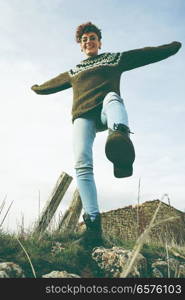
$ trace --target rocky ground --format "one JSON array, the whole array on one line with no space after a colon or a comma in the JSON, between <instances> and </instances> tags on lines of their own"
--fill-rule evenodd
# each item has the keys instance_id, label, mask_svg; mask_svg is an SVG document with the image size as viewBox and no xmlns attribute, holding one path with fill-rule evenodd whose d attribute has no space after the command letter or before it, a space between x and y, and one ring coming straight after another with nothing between
<instances>
[{"instance_id":1,"label":"rocky ground","mask_svg":"<svg viewBox=\"0 0 185 300\"><path fill-rule=\"evenodd\" d=\"M157 258L150 261L143 255L139 253L127 277L132 278L141 278L146 277L159 278L185 278L185 258L177 252L176 254L177 258L171 257L167 259ZM119 278L124 277L123 275L125 270L128 266L129 259L132 255L132 250L127 250L122 247L118 247L114 246L116 247L108 248L100 247L94 248L91 254L92 258L96 263L98 268L102 271L103 277L108 278ZM25 278L24 270L17 264L12 262L2 262L0 265L0 278ZM78 274L70 273L64 270L60 269L59 265L58 270L54 270L46 274L42 274L41 278L79 278L82 277Z\"/></svg>"}]
</instances>

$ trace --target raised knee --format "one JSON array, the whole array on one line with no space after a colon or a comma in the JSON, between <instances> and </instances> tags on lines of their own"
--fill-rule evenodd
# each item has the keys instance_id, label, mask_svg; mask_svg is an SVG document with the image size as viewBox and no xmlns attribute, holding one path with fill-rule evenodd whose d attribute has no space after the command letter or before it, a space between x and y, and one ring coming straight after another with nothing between
<instances>
[{"instance_id":1,"label":"raised knee","mask_svg":"<svg viewBox=\"0 0 185 300\"><path fill-rule=\"evenodd\" d=\"M123 103L123 99L115 92L109 92L105 97L103 103L104 106L109 103L113 101L117 101Z\"/></svg>"}]
</instances>

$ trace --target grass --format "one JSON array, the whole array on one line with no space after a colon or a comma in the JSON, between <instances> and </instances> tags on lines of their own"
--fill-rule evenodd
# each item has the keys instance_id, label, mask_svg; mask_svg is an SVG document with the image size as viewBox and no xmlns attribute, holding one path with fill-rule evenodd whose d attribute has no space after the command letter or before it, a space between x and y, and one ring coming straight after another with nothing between
<instances>
[{"instance_id":1,"label":"grass","mask_svg":"<svg viewBox=\"0 0 185 300\"><path fill-rule=\"evenodd\" d=\"M76 245L71 246L71 242L77 237L76 235L66 236L62 236L58 233L46 233L41 240L37 239L31 234L17 236L14 234L10 234L0 231L0 262L12 261L20 266L23 270L26 277L39 277L52 271L65 271L76 274L82 277L104 277L104 273L99 268L95 262L91 257L91 254L80 246ZM158 243L153 244L148 242L144 242L139 252L147 258L148 270L144 277L151 277L151 265L153 261L159 258L166 261L166 245ZM168 245L168 258L174 258L180 261L184 261L185 247L172 244L173 245ZM134 250L134 246L137 245L136 241L124 241L118 240L114 240L114 246L122 247L129 250L129 249Z\"/></svg>"},{"instance_id":2,"label":"grass","mask_svg":"<svg viewBox=\"0 0 185 300\"><path fill-rule=\"evenodd\" d=\"M31 261L30 257L28 253L21 242L17 237L15 237L17 240L19 244L23 250L28 260L31 267L32 272L34 277L36 278L36 275L35 270Z\"/></svg>"},{"instance_id":3,"label":"grass","mask_svg":"<svg viewBox=\"0 0 185 300\"><path fill-rule=\"evenodd\" d=\"M37 240L34 236L30 235L22 237L18 237L14 234L8 234L1 231L0 234L0 262L12 261L17 264L22 268L24 272L26 277L42 277L42 275L46 274L54 270L64 270L70 273L74 273L82 277L86 277L88 273L88 277L101 277L101 273L92 259L90 253L78 245L72 246L70 242L74 240L75 236L66 237L62 237L60 234L56 235L46 233L42 238L42 240Z\"/></svg>"},{"instance_id":4,"label":"grass","mask_svg":"<svg viewBox=\"0 0 185 300\"><path fill-rule=\"evenodd\" d=\"M23 270L26 277L33 277L38 278L52 271L66 271L70 273L74 273L82 277L105 277L105 274L99 268L91 256L91 253L79 246L71 243L74 239L78 238L78 234L63 235L59 232L55 230L48 230L43 234L41 239L30 231L26 233L23 227L18 234L11 234L3 232L0 226L0 262L13 262L19 265ZM127 277L133 266L139 253L141 253L147 260L147 272L143 277L152 277L152 270L151 266L154 261L159 258L167 262L167 271L168 277L170 277L171 259L175 258L178 261L185 263L185 247L183 244L179 245L175 244L173 240L169 241L154 242L148 239L148 236L152 228L163 223L173 221L174 217L160 220L157 224L155 222L156 216L160 208L161 202L160 202L156 210L150 223L143 233L139 236L137 240L121 240L115 237L110 239L111 245L121 247L132 251L132 254L128 260L127 264L120 277ZM0 222L2 224L7 216L12 204L11 203ZM0 215L5 207L5 199L0 207ZM174 276L179 277L179 271L177 270Z\"/></svg>"}]
</instances>

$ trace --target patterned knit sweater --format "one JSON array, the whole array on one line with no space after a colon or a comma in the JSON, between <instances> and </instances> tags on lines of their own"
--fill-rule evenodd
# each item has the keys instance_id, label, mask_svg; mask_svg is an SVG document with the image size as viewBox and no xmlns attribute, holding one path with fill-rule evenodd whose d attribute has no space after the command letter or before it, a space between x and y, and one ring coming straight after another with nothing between
<instances>
[{"instance_id":1,"label":"patterned knit sweater","mask_svg":"<svg viewBox=\"0 0 185 300\"><path fill-rule=\"evenodd\" d=\"M90 57L84 60L73 69L63 73L52 79L40 85L35 85L31 88L38 94L44 95L54 93L73 87L73 95L72 118L73 122L77 118L85 115L89 112L96 111L100 112L103 100L106 94L111 91L118 93L120 96L120 78L122 73L142 66L162 60L176 53L182 45L178 42L172 42L172 43L156 47L147 47L120 53L103 53L96 56Z\"/></svg>"}]
</instances>

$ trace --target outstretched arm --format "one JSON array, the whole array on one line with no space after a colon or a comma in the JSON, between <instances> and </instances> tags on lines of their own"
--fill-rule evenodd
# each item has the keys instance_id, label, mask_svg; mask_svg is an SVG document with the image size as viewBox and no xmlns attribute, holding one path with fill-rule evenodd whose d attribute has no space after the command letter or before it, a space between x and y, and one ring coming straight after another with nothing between
<instances>
[{"instance_id":1,"label":"outstretched arm","mask_svg":"<svg viewBox=\"0 0 185 300\"><path fill-rule=\"evenodd\" d=\"M66 89L71 87L70 78L68 74L68 72L64 72L66 73L62 73L56 77L40 85L33 85L31 88L32 90L38 94L44 95L49 94L55 93Z\"/></svg>"},{"instance_id":2,"label":"outstretched arm","mask_svg":"<svg viewBox=\"0 0 185 300\"><path fill-rule=\"evenodd\" d=\"M164 45L156 47L147 47L139 49L131 50L132 51L123 52L121 57L120 64L121 72L126 71L146 65L152 63L165 59L174 54L177 53L181 46L181 43L176 41L169 44Z\"/></svg>"}]
</instances>

